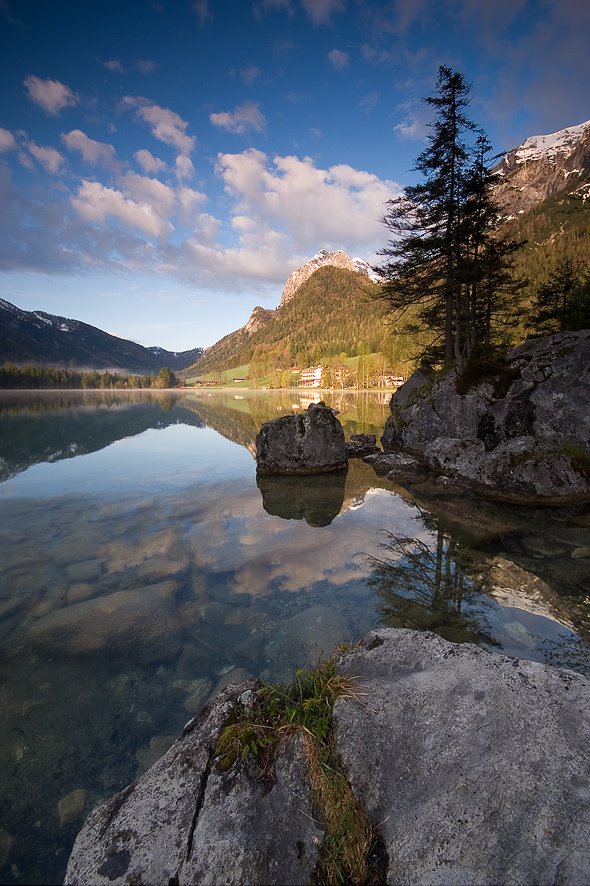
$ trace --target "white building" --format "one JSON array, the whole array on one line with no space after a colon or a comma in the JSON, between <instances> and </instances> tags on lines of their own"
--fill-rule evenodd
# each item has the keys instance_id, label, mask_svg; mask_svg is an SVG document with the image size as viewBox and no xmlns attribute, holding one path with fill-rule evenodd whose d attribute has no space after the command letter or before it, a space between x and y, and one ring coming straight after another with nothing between
<instances>
[{"instance_id":1,"label":"white building","mask_svg":"<svg viewBox=\"0 0 590 886\"><path fill-rule=\"evenodd\" d=\"M321 386L321 382L323 367L318 365L317 367L309 367L302 370L300 376L300 387L318 388Z\"/></svg>"}]
</instances>

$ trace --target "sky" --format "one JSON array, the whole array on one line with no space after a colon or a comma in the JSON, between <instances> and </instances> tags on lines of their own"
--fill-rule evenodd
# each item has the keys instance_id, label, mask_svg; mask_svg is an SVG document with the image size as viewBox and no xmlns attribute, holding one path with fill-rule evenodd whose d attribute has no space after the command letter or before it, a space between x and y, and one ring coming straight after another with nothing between
<instances>
[{"instance_id":1,"label":"sky","mask_svg":"<svg viewBox=\"0 0 590 886\"><path fill-rule=\"evenodd\" d=\"M90 323L114 335L175 351L208 346L245 323L254 307L276 308L288 274L321 249L341 249L374 263L388 236L381 220L387 201L417 179L413 167L428 134L429 108L421 99L435 93L439 65L461 72L474 91L469 116L484 129L497 152L511 149L530 136L550 133L590 119L590 4L583 0L205 0L0 0L0 297L25 310L40 310Z\"/></svg>"}]
</instances>

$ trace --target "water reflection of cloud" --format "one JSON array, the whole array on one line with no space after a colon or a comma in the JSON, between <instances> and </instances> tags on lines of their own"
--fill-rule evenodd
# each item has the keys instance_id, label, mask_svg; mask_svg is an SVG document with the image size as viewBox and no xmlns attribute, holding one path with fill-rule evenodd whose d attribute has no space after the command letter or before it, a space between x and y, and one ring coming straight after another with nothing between
<instances>
[{"instance_id":1,"label":"water reflection of cloud","mask_svg":"<svg viewBox=\"0 0 590 886\"><path fill-rule=\"evenodd\" d=\"M227 574L234 593L264 595L275 591L296 592L323 584L340 587L367 577L371 572L366 553L377 554L382 539L380 533L384 525L395 527L396 531L417 534L424 531L415 511L392 493L382 490L368 496L365 507L352 513L344 512L329 527L309 527L305 522L272 517L263 510L259 493L242 490L234 499L231 513L222 503L222 499L210 503L207 519L192 526L185 535L185 541L199 565L206 568L213 574Z\"/></svg>"}]
</instances>

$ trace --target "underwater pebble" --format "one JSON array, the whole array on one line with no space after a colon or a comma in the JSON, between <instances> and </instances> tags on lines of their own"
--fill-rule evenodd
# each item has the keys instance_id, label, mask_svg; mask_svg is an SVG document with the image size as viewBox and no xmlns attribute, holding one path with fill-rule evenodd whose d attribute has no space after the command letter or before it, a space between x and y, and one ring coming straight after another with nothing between
<instances>
[{"instance_id":1,"label":"underwater pebble","mask_svg":"<svg viewBox=\"0 0 590 886\"><path fill-rule=\"evenodd\" d=\"M67 824L73 821L82 814L86 800L87 792L84 788L78 788L69 793L60 800L57 805L60 824L62 827Z\"/></svg>"}]
</instances>

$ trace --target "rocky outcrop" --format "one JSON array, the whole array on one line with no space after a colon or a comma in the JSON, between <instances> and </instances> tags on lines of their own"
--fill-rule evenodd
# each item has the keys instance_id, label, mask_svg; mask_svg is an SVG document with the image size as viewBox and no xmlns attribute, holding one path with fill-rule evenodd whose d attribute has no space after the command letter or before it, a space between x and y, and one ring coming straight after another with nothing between
<instances>
[{"instance_id":1,"label":"rocky outcrop","mask_svg":"<svg viewBox=\"0 0 590 886\"><path fill-rule=\"evenodd\" d=\"M576 884L590 882L590 769L587 752L590 735L590 683L578 674L487 652L475 646L451 644L436 635L384 628L373 632L338 660L339 671L356 675L359 697L337 700L334 712L334 737L348 780L372 821L379 826L388 859L386 882L400 884ZM273 772L260 773L251 756L220 773L214 751L217 734L233 710L251 706L255 683L225 689L208 709L186 726L182 737L140 779L91 813L77 839L67 867L66 883L76 886L92 884L168 883L295 884L312 882L323 833L311 801L306 760L298 736L280 744Z\"/></svg>"},{"instance_id":2,"label":"rocky outcrop","mask_svg":"<svg viewBox=\"0 0 590 886\"><path fill-rule=\"evenodd\" d=\"M461 393L455 370L438 379L421 370L395 393L391 402L392 414L387 423L382 440L385 449L402 448L420 456L428 467L461 479L482 491L514 498L552 501L590 495L590 472L588 468L590 436L590 330L566 332L526 342L509 353L499 373Z\"/></svg>"},{"instance_id":3,"label":"rocky outcrop","mask_svg":"<svg viewBox=\"0 0 590 886\"><path fill-rule=\"evenodd\" d=\"M242 329L243 333L248 337L252 336L255 332L265 327L274 315L274 311L269 309L265 309L257 305L253 310L246 324Z\"/></svg>"},{"instance_id":4,"label":"rocky outcrop","mask_svg":"<svg viewBox=\"0 0 590 886\"><path fill-rule=\"evenodd\" d=\"M529 211L547 198L562 191L573 192L587 179L587 172L590 166L590 121L547 135L533 136L506 154L495 170L499 179L495 189L495 198L511 217Z\"/></svg>"},{"instance_id":5,"label":"rocky outcrop","mask_svg":"<svg viewBox=\"0 0 590 886\"><path fill-rule=\"evenodd\" d=\"M535 663L494 655L471 645L454 645L431 635L402 630L376 631L345 659L345 666L357 676L366 693L364 704L335 703L335 732L340 754L352 786L371 819L379 822L390 860L388 882L401 884L586 883L590 874L590 768L585 747L590 728L590 684L582 677Z\"/></svg>"},{"instance_id":6,"label":"rocky outcrop","mask_svg":"<svg viewBox=\"0 0 590 886\"><path fill-rule=\"evenodd\" d=\"M347 459L343 429L333 410L322 403L311 403L305 414L288 415L264 423L256 437L256 450L257 472L264 475L297 474L313 474L346 469Z\"/></svg>"},{"instance_id":7,"label":"rocky outcrop","mask_svg":"<svg viewBox=\"0 0 590 886\"><path fill-rule=\"evenodd\" d=\"M189 722L172 748L139 779L91 813L76 841L68 866L65 881L70 886L141 883L152 884L244 884L261 883L302 884L309 883L316 863L322 832L314 821L302 743L297 737L281 746L275 765L272 784L256 767L245 763L225 774L214 767L213 750L218 733L232 710L247 705L254 686L227 687L201 715Z\"/></svg>"}]
</instances>

